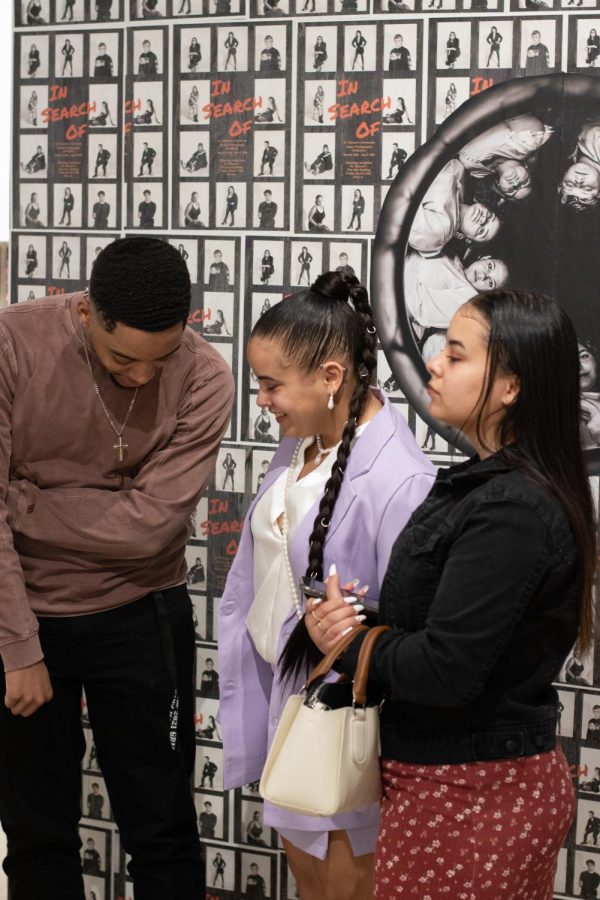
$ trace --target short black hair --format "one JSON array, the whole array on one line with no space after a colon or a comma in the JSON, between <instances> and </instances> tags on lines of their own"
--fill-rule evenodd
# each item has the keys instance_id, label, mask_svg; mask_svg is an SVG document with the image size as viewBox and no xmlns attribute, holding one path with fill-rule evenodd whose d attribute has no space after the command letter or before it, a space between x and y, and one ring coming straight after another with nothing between
<instances>
[{"instance_id":1,"label":"short black hair","mask_svg":"<svg viewBox=\"0 0 600 900\"><path fill-rule=\"evenodd\" d=\"M186 265L176 248L158 238L146 237L128 237L113 241L100 252L93 265L90 281L90 299L101 316L108 331L113 331L118 322L143 331L158 332L187 321L191 302L191 286L189 273Z\"/></svg>"}]
</instances>

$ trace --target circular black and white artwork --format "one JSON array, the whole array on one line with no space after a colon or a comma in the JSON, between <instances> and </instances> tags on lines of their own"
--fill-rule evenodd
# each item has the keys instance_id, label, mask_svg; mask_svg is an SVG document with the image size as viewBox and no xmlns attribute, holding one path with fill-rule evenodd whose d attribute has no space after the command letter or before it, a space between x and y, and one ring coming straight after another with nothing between
<instances>
[{"instance_id":1,"label":"circular black and white artwork","mask_svg":"<svg viewBox=\"0 0 600 900\"><path fill-rule=\"evenodd\" d=\"M571 316L579 338L583 440L591 473L600 473L600 251L600 80L591 76L559 74L516 79L500 84L467 101L441 125L432 138L409 158L389 190L382 211L374 244L371 291L381 341L396 382L422 418L453 445L471 451L462 435L429 417L426 362L443 348L447 326L457 307L482 290L505 286L535 290L556 298Z\"/></svg>"}]
</instances>

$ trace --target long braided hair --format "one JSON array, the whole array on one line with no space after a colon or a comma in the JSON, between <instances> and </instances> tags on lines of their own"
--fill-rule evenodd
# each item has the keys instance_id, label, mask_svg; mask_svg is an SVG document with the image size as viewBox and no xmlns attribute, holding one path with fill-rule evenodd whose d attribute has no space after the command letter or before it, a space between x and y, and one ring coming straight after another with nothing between
<instances>
[{"instance_id":1,"label":"long braided hair","mask_svg":"<svg viewBox=\"0 0 600 900\"><path fill-rule=\"evenodd\" d=\"M310 288L273 306L257 321L250 338L258 336L279 341L285 356L306 371L313 371L329 358L338 357L348 362L350 376L357 381L348 407L348 416L337 453L322 497L309 540L306 577L323 580L323 558L327 532L343 482L358 422L369 396L369 388L376 366L376 334L367 292L355 276L339 272L329 272L319 276ZM311 668L323 656L309 636L305 621L301 618L288 641L281 656L282 678L296 677L305 668Z\"/></svg>"}]
</instances>

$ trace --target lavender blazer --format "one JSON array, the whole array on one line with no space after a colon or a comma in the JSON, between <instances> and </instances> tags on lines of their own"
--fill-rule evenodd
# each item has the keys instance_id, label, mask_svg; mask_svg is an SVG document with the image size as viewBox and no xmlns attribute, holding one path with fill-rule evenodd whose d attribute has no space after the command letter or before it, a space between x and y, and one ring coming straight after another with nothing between
<instances>
[{"instance_id":1,"label":"lavender blazer","mask_svg":"<svg viewBox=\"0 0 600 900\"><path fill-rule=\"evenodd\" d=\"M335 561L342 582L356 578L370 586L368 595L377 599L393 543L413 511L428 494L434 480L434 468L418 448L402 414L383 394L378 394L384 404L352 451L328 532L324 553L324 573ZM296 439L284 439L279 447L258 493L248 511L237 554L229 574L218 612L218 633L220 676L220 718L224 749L224 785L227 790L260 779L268 750L283 707L290 693L299 689L299 685L289 681L282 685L276 670L258 655L246 628L245 620L253 600L253 540L249 523L257 501L289 465L296 445ZM378 805L329 819L297 815L265 804L265 822L276 827L324 831L365 826L377 823ZM306 571L309 538L318 507L318 499L297 529L290 547L290 559L296 582ZM278 648L279 655L296 623L293 608L282 627Z\"/></svg>"}]
</instances>

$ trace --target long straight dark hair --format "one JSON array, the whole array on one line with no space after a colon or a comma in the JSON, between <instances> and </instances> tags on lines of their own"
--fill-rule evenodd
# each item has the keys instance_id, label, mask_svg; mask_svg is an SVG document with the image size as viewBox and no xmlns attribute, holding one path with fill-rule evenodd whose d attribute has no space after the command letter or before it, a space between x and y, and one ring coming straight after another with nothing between
<instances>
[{"instance_id":1,"label":"long straight dark hair","mask_svg":"<svg viewBox=\"0 0 600 900\"><path fill-rule=\"evenodd\" d=\"M578 556L578 575L580 591L578 648L582 653L588 651L593 643L595 618L593 591L597 567L596 559L597 549L595 513L581 444L579 366L578 342L571 320L559 304L548 297L528 291L499 289L480 294L466 304L481 315L489 327L488 368L477 425L477 439L486 447L482 419L497 374L515 374L519 379L520 389L515 402L508 407L498 430L497 439L501 454L509 463L552 491L564 507L570 522Z\"/></svg>"},{"instance_id":2,"label":"long straight dark hair","mask_svg":"<svg viewBox=\"0 0 600 900\"><path fill-rule=\"evenodd\" d=\"M344 360L356 385L349 403L347 420L330 476L326 484L309 540L306 577L323 580L323 557L327 531L343 481L357 425L368 397L371 377L376 367L376 334L367 292L355 276L337 272L330 272L319 276L311 287L274 305L258 319L249 338L260 337L278 341L286 358L305 371L312 372L328 359L337 358ZM280 659L283 678L295 677L304 669L315 665L323 656L309 636L305 621L301 619L290 636Z\"/></svg>"}]
</instances>

